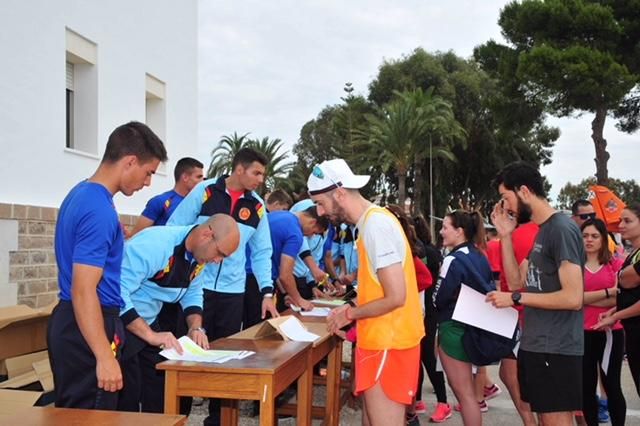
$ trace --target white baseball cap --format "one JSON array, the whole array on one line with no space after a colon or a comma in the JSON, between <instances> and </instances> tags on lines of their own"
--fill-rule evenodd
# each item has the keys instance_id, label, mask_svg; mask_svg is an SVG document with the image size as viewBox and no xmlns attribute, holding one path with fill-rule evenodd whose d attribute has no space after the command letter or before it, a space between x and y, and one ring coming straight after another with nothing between
<instances>
[{"instance_id":1,"label":"white baseball cap","mask_svg":"<svg viewBox=\"0 0 640 426\"><path fill-rule=\"evenodd\" d=\"M344 159L334 159L325 161L318 165L314 166L313 170L307 181L308 191L310 195L316 195L330 191L340 187L351 189L359 189L365 186L370 179L370 175L355 175Z\"/></svg>"}]
</instances>

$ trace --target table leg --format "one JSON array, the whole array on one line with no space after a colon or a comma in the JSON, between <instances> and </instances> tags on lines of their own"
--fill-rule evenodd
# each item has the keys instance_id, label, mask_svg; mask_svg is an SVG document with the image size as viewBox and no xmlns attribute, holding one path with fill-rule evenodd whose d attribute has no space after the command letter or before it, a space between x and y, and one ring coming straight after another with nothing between
<instances>
[{"instance_id":1,"label":"table leg","mask_svg":"<svg viewBox=\"0 0 640 426\"><path fill-rule=\"evenodd\" d=\"M328 355L326 386L327 393L326 414L325 424L335 426L339 425L340 399L340 391L342 360L342 342L340 339Z\"/></svg>"},{"instance_id":2,"label":"table leg","mask_svg":"<svg viewBox=\"0 0 640 426\"><path fill-rule=\"evenodd\" d=\"M312 403L313 381L313 368L314 370L312 354L310 350L306 362L307 366L303 374L297 379L297 424L303 426L310 426L312 419Z\"/></svg>"},{"instance_id":3,"label":"table leg","mask_svg":"<svg viewBox=\"0 0 640 426\"><path fill-rule=\"evenodd\" d=\"M167 414L179 414L180 399L177 395L177 387L178 371L165 371L165 391L164 412Z\"/></svg>"},{"instance_id":4,"label":"table leg","mask_svg":"<svg viewBox=\"0 0 640 426\"><path fill-rule=\"evenodd\" d=\"M224 399L221 402L221 425L226 426L236 426L238 423L238 400Z\"/></svg>"},{"instance_id":5,"label":"table leg","mask_svg":"<svg viewBox=\"0 0 640 426\"><path fill-rule=\"evenodd\" d=\"M276 422L275 403L275 396L273 390L273 384L271 378L264 377L261 381L261 393L262 393L260 401L260 426L272 426L278 422Z\"/></svg>"}]
</instances>

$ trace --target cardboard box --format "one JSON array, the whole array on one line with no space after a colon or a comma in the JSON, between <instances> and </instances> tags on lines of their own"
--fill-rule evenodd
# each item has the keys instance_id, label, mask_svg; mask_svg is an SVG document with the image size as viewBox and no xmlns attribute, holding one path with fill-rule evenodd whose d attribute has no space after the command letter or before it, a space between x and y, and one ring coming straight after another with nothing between
<instances>
[{"instance_id":1,"label":"cardboard box","mask_svg":"<svg viewBox=\"0 0 640 426\"><path fill-rule=\"evenodd\" d=\"M285 334L280 332L279 325L291 317L296 318L294 315L286 315L266 320L229 337L240 339L254 339L283 340L287 341L291 340ZM323 342L330 337L330 333L326 330L326 323L322 322L301 322L303 328L310 332L320 336L317 340L313 342L313 346L316 346Z\"/></svg>"},{"instance_id":2,"label":"cardboard box","mask_svg":"<svg viewBox=\"0 0 640 426\"><path fill-rule=\"evenodd\" d=\"M11 416L28 407L32 407L41 396L43 392L23 391L0 389L0 424L3 424L3 418Z\"/></svg>"},{"instance_id":3,"label":"cardboard box","mask_svg":"<svg viewBox=\"0 0 640 426\"><path fill-rule=\"evenodd\" d=\"M0 308L0 351L0 361L13 357L47 349L46 334L48 321L54 306L53 304L45 308L35 309L29 307L25 305L19 305Z\"/></svg>"},{"instance_id":4,"label":"cardboard box","mask_svg":"<svg viewBox=\"0 0 640 426\"><path fill-rule=\"evenodd\" d=\"M31 407L35 404L44 405L48 403L47 399L51 400L53 394L48 393L53 390L53 379L48 356L46 351L25 355L18 357L6 359L10 379L0 382L0 424L2 424L2 416L14 415L18 413L23 409Z\"/></svg>"}]
</instances>

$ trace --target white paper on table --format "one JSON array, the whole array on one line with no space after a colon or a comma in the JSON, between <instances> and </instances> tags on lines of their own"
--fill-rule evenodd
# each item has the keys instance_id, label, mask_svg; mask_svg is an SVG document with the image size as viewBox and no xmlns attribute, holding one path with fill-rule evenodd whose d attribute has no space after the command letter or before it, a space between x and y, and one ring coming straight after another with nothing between
<instances>
[{"instance_id":1,"label":"white paper on table","mask_svg":"<svg viewBox=\"0 0 640 426\"><path fill-rule=\"evenodd\" d=\"M304 342L313 342L320 337L320 336L310 332L305 329L301 322L292 316L283 322L278 325L278 329L288 338L293 341Z\"/></svg>"},{"instance_id":2,"label":"white paper on table","mask_svg":"<svg viewBox=\"0 0 640 426\"><path fill-rule=\"evenodd\" d=\"M310 311L299 311L300 315L305 316L320 317L324 317L328 316L331 311L331 309L330 308L322 307L315 307Z\"/></svg>"},{"instance_id":3,"label":"white paper on table","mask_svg":"<svg viewBox=\"0 0 640 426\"><path fill-rule=\"evenodd\" d=\"M222 350L206 350L197 345L196 343L187 336L183 336L178 340L183 350L183 355L179 354L176 350L172 348L161 351L160 355L170 360L223 363L233 359L242 359L254 354L255 352L250 351Z\"/></svg>"},{"instance_id":4,"label":"white paper on table","mask_svg":"<svg viewBox=\"0 0 640 426\"><path fill-rule=\"evenodd\" d=\"M513 308L496 308L491 303L485 302L486 296L463 283L457 300L452 319L460 322L480 328L484 330L498 334L508 338L512 338L518 321L518 311Z\"/></svg>"}]
</instances>

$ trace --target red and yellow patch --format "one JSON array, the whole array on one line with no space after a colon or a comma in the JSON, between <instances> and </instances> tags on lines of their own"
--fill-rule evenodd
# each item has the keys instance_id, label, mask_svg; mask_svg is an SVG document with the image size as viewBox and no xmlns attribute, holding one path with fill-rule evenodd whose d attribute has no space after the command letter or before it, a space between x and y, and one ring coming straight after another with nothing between
<instances>
[{"instance_id":1,"label":"red and yellow patch","mask_svg":"<svg viewBox=\"0 0 640 426\"><path fill-rule=\"evenodd\" d=\"M257 207L257 213L259 218L261 219L265 213L265 209L263 205L260 203L258 203L256 207Z\"/></svg>"},{"instance_id":2,"label":"red and yellow patch","mask_svg":"<svg viewBox=\"0 0 640 426\"><path fill-rule=\"evenodd\" d=\"M244 207L240 209L238 213L238 216L241 220L246 221L251 216L251 212L248 208Z\"/></svg>"}]
</instances>

